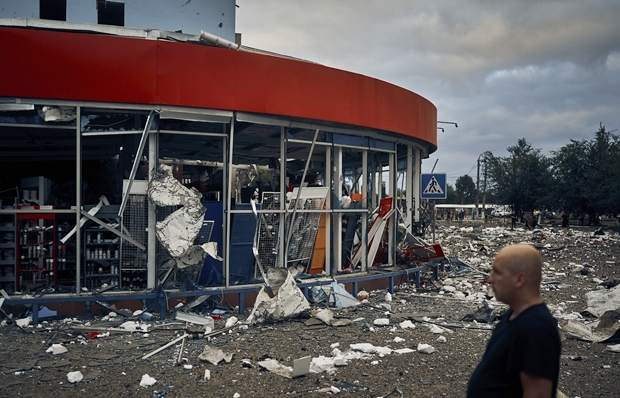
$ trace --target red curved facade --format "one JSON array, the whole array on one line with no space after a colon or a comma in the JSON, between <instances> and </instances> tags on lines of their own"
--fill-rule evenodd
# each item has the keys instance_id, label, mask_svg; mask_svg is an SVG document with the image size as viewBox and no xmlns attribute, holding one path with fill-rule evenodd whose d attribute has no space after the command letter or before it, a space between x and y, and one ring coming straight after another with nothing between
<instances>
[{"instance_id":1,"label":"red curved facade","mask_svg":"<svg viewBox=\"0 0 620 398\"><path fill-rule=\"evenodd\" d=\"M147 39L7 27L0 27L0 96L13 97L165 105L238 111L313 119L392 132L425 141L433 151L437 148L437 110L430 101L408 90L373 78L312 63L266 55L193 44Z\"/></svg>"}]
</instances>

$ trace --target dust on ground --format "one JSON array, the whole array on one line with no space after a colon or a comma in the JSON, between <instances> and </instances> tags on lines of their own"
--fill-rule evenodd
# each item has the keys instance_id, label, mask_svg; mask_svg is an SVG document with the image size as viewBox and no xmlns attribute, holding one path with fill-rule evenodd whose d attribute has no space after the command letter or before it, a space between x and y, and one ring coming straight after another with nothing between
<instances>
[{"instance_id":1,"label":"dust on ground","mask_svg":"<svg viewBox=\"0 0 620 398\"><path fill-rule=\"evenodd\" d=\"M520 229L513 231L502 227L490 228L475 226L441 226L436 233L452 263L435 283L430 281L417 289L406 283L399 284L391 296L385 291L369 292L368 302L358 306L332 310L335 318L347 320L348 325L337 327L309 321L309 317L232 328L227 332L205 339L201 327L177 321L172 315L163 320L136 322L138 332L116 331L128 319L120 316L47 320L22 332L14 323L0 327L0 393L7 397L76 397L217 397L324 396L331 395L363 397L461 397L465 395L468 379L481 357L491 331L482 318L494 319L505 307L488 297L483 275L475 270L485 272L499 249L509 243L527 242L538 247L545 263L543 297L562 325L570 318L585 325L595 320L581 314L587 306L586 292L605 288L601 283L619 278L620 236L608 228L603 236L595 234L595 229L583 227L565 234L560 230L546 227L536 231ZM618 342L591 343L562 334L563 342L559 389L569 397L610 397L620 395L620 353L609 351L607 347ZM287 367L295 360L306 356L327 359L349 351L352 343L373 347L389 347L388 353L367 354L362 358L348 360L329 370L288 379L263 368L257 363L271 357ZM198 359L206 345L233 356L229 363L223 360L216 365ZM215 321L215 331L224 329L225 322L236 316L241 324L249 314L240 315L231 309ZM141 358L188 332L194 337L185 339L183 351L179 342L147 358ZM47 351L54 344L62 344L68 352L56 355ZM89 339L88 332L112 330L108 336ZM67 374L78 371L84 378L71 384ZM151 386L140 386L145 374L157 381ZM373 325L378 318L389 318L388 326ZM420 344L430 345L435 351L429 354L423 353ZM404 328L399 324L409 320L415 327ZM312 304L312 309L325 309L327 304ZM391 350L410 348L403 354Z\"/></svg>"}]
</instances>

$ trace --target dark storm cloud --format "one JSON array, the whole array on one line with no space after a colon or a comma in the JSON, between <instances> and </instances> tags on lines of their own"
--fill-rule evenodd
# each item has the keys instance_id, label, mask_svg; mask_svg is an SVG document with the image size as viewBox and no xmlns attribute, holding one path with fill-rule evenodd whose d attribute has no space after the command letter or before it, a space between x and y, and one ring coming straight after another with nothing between
<instances>
[{"instance_id":1,"label":"dark storm cloud","mask_svg":"<svg viewBox=\"0 0 620 398\"><path fill-rule=\"evenodd\" d=\"M470 171L480 153L488 149L502 156L507 148L523 136L535 147L547 154L574 139L591 139L601 122L611 130L619 128L620 80L620 1L608 1L410 1L333 0L277 1L238 0L237 31L243 34L244 44L313 61L391 82L424 96L437 106L439 120L458 121L459 129L444 124L445 133L439 133L439 150L424 162L423 170L429 171L438 157L437 170L447 172L453 182L456 177Z\"/></svg>"}]
</instances>

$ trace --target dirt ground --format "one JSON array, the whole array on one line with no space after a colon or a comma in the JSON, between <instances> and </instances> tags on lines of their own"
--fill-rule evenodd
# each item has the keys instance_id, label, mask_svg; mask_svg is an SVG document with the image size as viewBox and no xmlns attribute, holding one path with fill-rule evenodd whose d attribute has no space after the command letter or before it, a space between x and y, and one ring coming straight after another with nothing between
<instances>
[{"instance_id":1,"label":"dirt ground","mask_svg":"<svg viewBox=\"0 0 620 398\"><path fill-rule=\"evenodd\" d=\"M111 332L109 336L88 340L88 332L95 329L116 328L128 319L122 317L50 320L22 331L14 323L0 327L0 395L8 397L109 397L223 397L318 396L333 395L363 397L464 397L469 376L481 357L490 333L488 324L471 321L472 314L490 304L495 313L503 307L493 299L484 298L486 286L481 283L484 276L467 267L454 265L447 268L436 283L428 281L424 289L404 283L398 286L390 301L386 301L386 291L374 291L366 304L342 309L331 308L336 318L352 321L348 325L337 327L309 322L309 317L251 325L246 328L235 328L206 340L199 326L188 326L169 316L166 320L145 322L149 332ZM594 235L594 229L582 228L568 234L546 227L537 232L467 225L463 227L444 225L437 230L437 237L451 258L457 257L478 270L488 269L495 253L507 243L526 242L537 245L545 262L544 297L553 313L579 313L587 307L585 294L599 287L595 279L606 281L620 278L620 236L609 229L602 235ZM607 346L620 342L590 343L563 334L563 341L559 389L569 397L620 397L620 354L606 350ZM406 353L370 354L367 358L353 359L329 372L312 373L293 379L262 369L257 363L270 357L287 366L293 366L293 360L307 356L331 358L335 349L345 352L355 343L369 343L376 347L410 348L415 351ZM216 365L198 359L207 344L233 357ZM182 354L180 342L146 359L141 358L189 331L199 333L196 338L186 339ZM242 322L250 313L241 316L232 310L214 322L216 331L223 329L226 321L235 315ZM56 355L46 352L53 343L62 343L68 352ZM80 382L69 383L68 372L80 371L84 378ZM139 386L145 374L157 380L153 386ZM436 351L430 354L420 352L418 344L430 344ZM389 326L372 326L377 318L389 318ZM416 328L403 328L398 324L410 319ZM450 278L457 291L442 289ZM433 324L448 324L438 333L433 333ZM584 265L586 272L570 272L576 265ZM312 304L313 309L327 308L325 304ZM205 370L210 371L210 379L205 381Z\"/></svg>"}]
</instances>

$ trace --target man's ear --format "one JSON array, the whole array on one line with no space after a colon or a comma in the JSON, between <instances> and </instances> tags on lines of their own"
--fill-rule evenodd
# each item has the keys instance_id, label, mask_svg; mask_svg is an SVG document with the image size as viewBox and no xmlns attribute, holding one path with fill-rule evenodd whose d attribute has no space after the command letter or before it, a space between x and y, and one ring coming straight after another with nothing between
<instances>
[{"instance_id":1,"label":"man's ear","mask_svg":"<svg viewBox=\"0 0 620 398\"><path fill-rule=\"evenodd\" d=\"M518 288L520 288L526 284L527 277L525 273L521 272L519 272L516 279L515 286Z\"/></svg>"}]
</instances>

